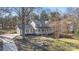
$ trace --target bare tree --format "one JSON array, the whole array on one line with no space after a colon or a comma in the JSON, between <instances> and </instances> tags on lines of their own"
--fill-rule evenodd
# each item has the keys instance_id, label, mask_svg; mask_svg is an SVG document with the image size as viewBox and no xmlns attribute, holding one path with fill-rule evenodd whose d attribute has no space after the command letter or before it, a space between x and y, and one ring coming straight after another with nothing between
<instances>
[{"instance_id":1,"label":"bare tree","mask_svg":"<svg viewBox=\"0 0 79 59\"><path fill-rule=\"evenodd\" d=\"M72 18L73 23L76 25L76 29L79 29L79 8L77 7L73 7L75 8L67 8L68 15L72 15L73 16L69 18Z\"/></svg>"},{"instance_id":2,"label":"bare tree","mask_svg":"<svg viewBox=\"0 0 79 59\"><path fill-rule=\"evenodd\" d=\"M54 35L55 38L59 38L60 36L60 27L61 29L60 25L61 27L60 22L60 15L61 15L58 11L58 9L56 12L52 12L50 18L50 25L52 28Z\"/></svg>"},{"instance_id":3,"label":"bare tree","mask_svg":"<svg viewBox=\"0 0 79 59\"><path fill-rule=\"evenodd\" d=\"M31 7L19 7L17 8L13 8L13 9L16 13L18 16L18 21L21 21L22 27L22 33L23 41L25 41L25 23L27 23L28 19L27 19L32 11L35 9Z\"/></svg>"},{"instance_id":4,"label":"bare tree","mask_svg":"<svg viewBox=\"0 0 79 59\"><path fill-rule=\"evenodd\" d=\"M5 23L5 21L4 19L7 13L9 15L10 14L10 10L6 7L0 7L0 18L2 26L3 29L5 25L4 21Z\"/></svg>"}]
</instances>

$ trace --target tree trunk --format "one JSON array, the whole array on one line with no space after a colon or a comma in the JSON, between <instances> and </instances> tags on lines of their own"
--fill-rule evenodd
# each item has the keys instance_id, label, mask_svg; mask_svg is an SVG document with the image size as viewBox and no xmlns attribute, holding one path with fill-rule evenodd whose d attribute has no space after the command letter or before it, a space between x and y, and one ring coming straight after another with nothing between
<instances>
[{"instance_id":1,"label":"tree trunk","mask_svg":"<svg viewBox=\"0 0 79 59\"><path fill-rule=\"evenodd\" d=\"M26 8L22 7L22 36L24 42L25 40L25 9Z\"/></svg>"}]
</instances>

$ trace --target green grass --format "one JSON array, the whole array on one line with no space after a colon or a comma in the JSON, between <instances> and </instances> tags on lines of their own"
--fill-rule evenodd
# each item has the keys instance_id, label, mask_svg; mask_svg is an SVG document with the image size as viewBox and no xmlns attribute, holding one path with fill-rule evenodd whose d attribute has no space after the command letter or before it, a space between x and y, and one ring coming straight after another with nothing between
<instances>
[{"instance_id":1,"label":"green grass","mask_svg":"<svg viewBox=\"0 0 79 59\"><path fill-rule=\"evenodd\" d=\"M49 50L62 51L70 51L79 50L79 40L69 39L61 39L59 40L53 40L49 46Z\"/></svg>"},{"instance_id":2,"label":"green grass","mask_svg":"<svg viewBox=\"0 0 79 59\"><path fill-rule=\"evenodd\" d=\"M48 43L48 50L51 51L72 51L79 50L79 40L77 39L78 40L74 39L66 38L57 39L49 38L45 38L48 40L43 40L46 39L41 37L39 41L38 39L36 42L41 41L39 42ZM35 42L34 41L34 43L35 43Z\"/></svg>"}]
</instances>

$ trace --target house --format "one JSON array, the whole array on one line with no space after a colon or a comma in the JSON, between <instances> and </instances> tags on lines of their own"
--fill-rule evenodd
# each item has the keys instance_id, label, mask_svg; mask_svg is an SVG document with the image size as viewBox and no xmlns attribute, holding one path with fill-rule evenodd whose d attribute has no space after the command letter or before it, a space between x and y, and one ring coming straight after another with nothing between
<instances>
[{"instance_id":1,"label":"house","mask_svg":"<svg viewBox=\"0 0 79 59\"><path fill-rule=\"evenodd\" d=\"M30 20L30 22L29 23L25 25L25 33L26 35L31 34L35 35L33 34L37 35L48 34L46 35L51 34L52 34L52 31L48 24L48 21L44 21L34 20ZM17 25L17 32L18 34L22 34L22 25L20 24L21 25Z\"/></svg>"},{"instance_id":2,"label":"house","mask_svg":"<svg viewBox=\"0 0 79 59\"><path fill-rule=\"evenodd\" d=\"M34 34L34 30L32 26L30 24L26 24L25 27L25 34ZM17 25L17 33L22 35L22 25L20 24L21 25Z\"/></svg>"},{"instance_id":3,"label":"house","mask_svg":"<svg viewBox=\"0 0 79 59\"><path fill-rule=\"evenodd\" d=\"M36 20L30 20L30 22L29 23L25 25L25 34L34 34L38 35L45 34L53 34L55 32L60 31L58 32L69 33L73 33L76 28L76 26L74 22L73 23L72 19L67 18L63 18L58 21L46 21L40 20L42 21ZM22 34L22 24L18 25L17 26L17 33Z\"/></svg>"}]
</instances>

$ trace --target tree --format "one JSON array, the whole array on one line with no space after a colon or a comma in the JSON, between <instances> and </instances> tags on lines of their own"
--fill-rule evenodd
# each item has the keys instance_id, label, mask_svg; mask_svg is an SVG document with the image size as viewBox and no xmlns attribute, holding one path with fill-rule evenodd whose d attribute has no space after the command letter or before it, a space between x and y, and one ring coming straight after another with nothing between
<instances>
[{"instance_id":1,"label":"tree","mask_svg":"<svg viewBox=\"0 0 79 59\"><path fill-rule=\"evenodd\" d=\"M7 20L4 20L6 15L9 14L10 14L10 12L7 7L0 7L0 17L2 28L4 28L6 22L5 21ZM5 23L4 24L4 22L5 22Z\"/></svg>"},{"instance_id":2,"label":"tree","mask_svg":"<svg viewBox=\"0 0 79 59\"><path fill-rule=\"evenodd\" d=\"M36 13L31 13L30 17L28 17L32 19L30 20L39 20L39 15L35 14Z\"/></svg>"},{"instance_id":3,"label":"tree","mask_svg":"<svg viewBox=\"0 0 79 59\"><path fill-rule=\"evenodd\" d=\"M67 8L67 12L68 16L72 15L70 16L73 16L68 18L70 18L75 25L76 25L75 28L78 29L79 29L79 25L78 27L79 23L79 8L77 7L73 8Z\"/></svg>"},{"instance_id":4,"label":"tree","mask_svg":"<svg viewBox=\"0 0 79 59\"><path fill-rule=\"evenodd\" d=\"M56 21L60 19L58 18L62 15L57 11L55 12L51 12L50 15L50 20L52 21Z\"/></svg>"},{"instance_id":5,"label":"tree","mask_svg":"<svg viewBox=\"0 0 79 59\"><path fill-rule=\"evenodd\" d=\"M30 14L34 9L35 8L29 7L20 7L16 8L13 8L13 12L14 10L15 12L18 16L18 20L21 21L22 27L22 33L23 41L25 41L25 23L27 23L28 19L28 18Z\"/></svg>"},{"instance_id":6,"label":"tree","mask_svg":"<svg viewBox=\"0 0 79 59\"><path fill-rule=\"evenodd\" d=\"M61 17L60 19L61 14L57 11L56 12L52 12L50 16L50 27L51 25L53 32L54 30L54 36L55 38L59 38L60 36L60 27L61 29L60 25L61 27L60 23ZM54 29L52 25L52 24L54 24Z\"/></svg>"},{"instance_id":7,"label":"tree","mask_svg":"<svg viewBox=\"0 0 79 59\"><path fill-rule=\"evenodd\" d=\"M45 10L43 10L40 15L40 20L47 21L49 20L49 17Z\"/></svg>"},{"instance_id":8,"label":"tree","mask_svg":"<svg viewBox=\"0 0 79 59\"><path fill-rule=\"evenodd\" d=\"M5 8L0 8L0 14L1 18L0 18L2 22L2 28L4 24L8 24L8 26L11 22L12 26L14 25L16 20L13 19L17 19L17 22L19 22L19 24L22 24L22 36L24 41L25 39L25 23L28 23L29 19L29 17L30 13L36 8L28 7L7 7L9 8L3 7ZM12 13L15 13L16 17L14 18L13 16L9 16L13 14ZM5 19L5 21L2 20ZM6 16L7 16L7 17L6 18ZM9 20L11 21L8 21ZM7 22L6 23L6 21L7 21Z\"/></svg>"}]
</instances>

